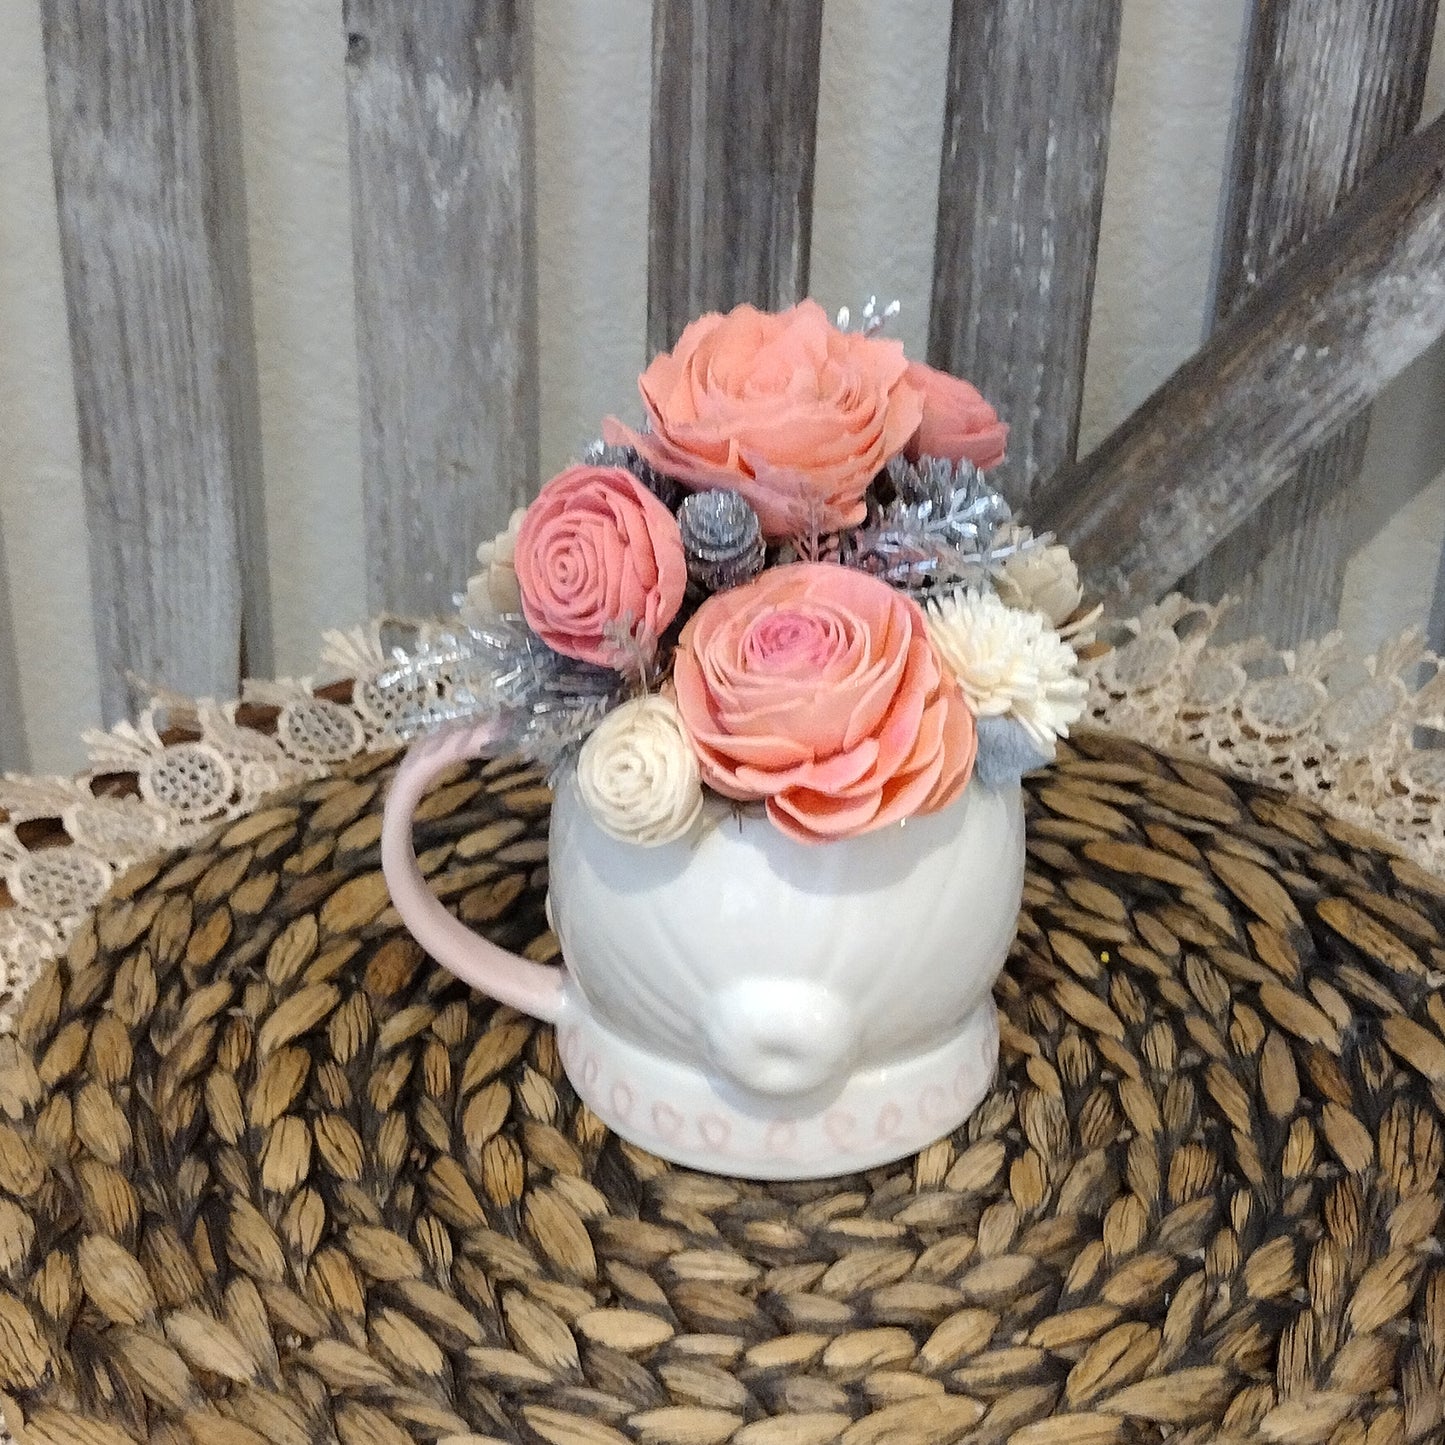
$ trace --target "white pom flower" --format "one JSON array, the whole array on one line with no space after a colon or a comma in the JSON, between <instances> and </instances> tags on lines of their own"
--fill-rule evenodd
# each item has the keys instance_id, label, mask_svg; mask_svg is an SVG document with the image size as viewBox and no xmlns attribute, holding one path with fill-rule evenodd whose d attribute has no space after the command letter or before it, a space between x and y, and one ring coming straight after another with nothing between
<instances>
[{"instance_id":1,"label":"white pom flower","mask_svg":"<svg viewBox=\"0 0 1445 1445\"><path fill-rule=\"evenodd\" d=\"M670 698L648 695L623 703L604 718L582 747L576 769L580 795L599 826L614 838L641 846L658 846L684 837L697 822L704 803L696 755L683 730L679 713Z\"/></svg>"},{"instance_id":2,"label":"white pom flower","mask_svg":"<svg viewBox=\"0 0 1445 1445\"><path fill-rule=\"evenodd\" d=\"M514 563L518 533L526 508L519 508L512 512L507 530L478 546L476 555L482 570L468 579L465 604L462 613L464 620L486 621L507 614L515 615L521 613L521 596Z\"/></svg>"},{"instance_id":3,"label":"white pom flower","mask_svg":"<svg viewBox=\"0 0 1445 1445\"><path fill-rule=\"evenodd\" d=\"M1083 713L1088 684L1077 675L1077 656L1039 612L1013 610L992 592L961 592L929 603L927 612L930 636L939 655L955 677L977 717L1012 717L1022 726L1044 754L1053 758L1056 742Z\"/></svg>"}]
</instances>

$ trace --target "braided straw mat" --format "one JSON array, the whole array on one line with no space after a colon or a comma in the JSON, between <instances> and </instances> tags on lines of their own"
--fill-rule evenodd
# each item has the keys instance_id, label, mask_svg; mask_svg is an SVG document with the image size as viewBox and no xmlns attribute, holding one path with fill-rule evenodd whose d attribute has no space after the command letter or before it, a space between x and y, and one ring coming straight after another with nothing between
<instances>
[{"instance_id":1,"label":"braided straw mat","mask_svg":"<svg viewBox=\"0 0 1445 1445\"><path fill-rule=\"evenodd\" d=\"M1445 1256L1440 1243L1445 1082L1445 894L1424 872L1310 804L1120 741L1089 734L1029 785L1031 866L1019 942L997 992L1005 1019L999 1084L967 1128L905 1163L844 1180L768 1186L693 1175L620 1143L575 1099L560 1070L552 1032L470 993L428 962L398 926L377 867L380 808L394 755L346 765L193 848L131 874L26 1000L17 1038L0 1039L0 1385L16 1438L48 1445L402 1445L409 1440L567 1445L884 1445L970 1441L1039 1445L1267 1440L1355 1445L1445 1439ZM548 797L535 773L504 761L454 773L422 808L422 867L464 920L538 959L556 954L542 915Z\"/></svg>"}]
</instances>

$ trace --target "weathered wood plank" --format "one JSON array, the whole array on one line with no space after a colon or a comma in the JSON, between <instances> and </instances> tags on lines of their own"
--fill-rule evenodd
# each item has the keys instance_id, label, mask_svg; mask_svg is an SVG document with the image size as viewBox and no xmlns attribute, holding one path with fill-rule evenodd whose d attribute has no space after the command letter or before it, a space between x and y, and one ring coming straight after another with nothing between
<instances>
[{"instance_id":1,"label":"weathered wood plank","mask_svg":"<svg viewBox=\"0 0 1445 1445\"><path fill-rule=\"evenodd\" d=\"M1418 122L1439 0L1268 0L1255 11L1236 137L1235 175L1218 279L1216 314L1224 318L1273 266L1324 222L1369 168ZM1226 538L1180 586L1188 595L1215 598L1231 592L1241 596L1235 630L1263 632L1280 645L1292 645L1335 626L1349 553L1350 490L1363 459L1369 419L1363 415L1305 457L1299 470L1262 507L1253 525Z\"/></svg>"},{"instance_id":2,"label":"weathered wood plank","mask_svg":"<svg viewBox=\"0 0 1445 1445\"><path fill-rule=\"evenodd\" d=\"M0 532L0 772L26 770L29 766L29 750L20 691L20 679L16 653L13 616L11 612L4 535Z\"/></svg>"},{"instance_id":3,"label":"weathered wood plank","mask_svg":"<svg viewBox=\"0 0 1445 1445\"><path fill-rule=\"evenodd\" d=\"M1346 423L1336 435L1305 454L1295 472L1258 509L1247 528L1239 528L1215 546L1207 558L1178 581L1177 590L1193 598L1215 601L1229 595L1238 601L1220 628L1221 641L1260 635L1285 648L1331 631L1337 624L1352 542L1353 485L1358 478L1371 426L1368 409Z\"/></svg>"},{"instance_id":4,"label":"weathered wood plank","mask_svg":"<svg viewBox=\"0 0 1445 1445\"><path fill-rule=\"evenodd\" d=\"M1282 648L1324 635L1337 626L1345 575L1352 548L1360 540L1351 532L1352 490L1363 463L1370 430L1368 411L1346 422L1335 434L1304 453L1297 468L1242 526L1220 542L1202 563L1178 581L1178 590L1190 597L1211 601L1231 595L1239 603L1226 618L1220 633L1221 640L1261 635Z\"/></svg>"},{"instance_id":5,"label":"weathered wood plank","mask_svg":"<svg viewBox=\"0 0 1445 1445\"><path fill-rule=\"evenodd\" d=\"M1137 606L1160 596L1282 485L1306 454L1359 411L1445 329L1445 123L1445 116L1403 143L1361 184L1341 209L1243 302L1195 355L1093 453L1055 478L1036 501L1034 520L1067 539L1093 587L1117 607Z\"/></svg>"},{"instance_id":6,"label":"weathered wood plank","mask_svg":"<svg viewBox=\"0 0 1445 1445\"><path fill-rule=\"evenodd\" d=\"M129 711L128 673L190 693L229 697L236 692L245 648L254 666L268 661L254 355L243 246L244 213L235 111L228 5L191 0L138 0L121 8L75 0L41 0L61 241L78 407L103 710L111 722ZM245 574L259 582L242 595Z\"/></svg>"},{"instance_id":7,"label":"weathered wood plank","mask_svg":"<svg viewBox=\"0 0 1445 1445\"><path fill-rule=\"evenodd\" d=\"M1011 425L1009 457L995 476L1014 502L1025 503L1035 484L1075 457L1122 6L1107 0L1060 4L1053 0L955 0L940 185L929 357L932 364L974 381Z\"/></svg>"},{"instance_id":8,"label":"weathered wood plank","mask_svg":"<svg viewBox=\"0 0 1445 1445\"><path fill-rule=\"evenodd\" d=\"M699 314L747 302L770 308L791 303L807 292L823 0L797 0L764 6L748 0L653 0L653 93L649 227L648 342L650 353L670 347L686 323Z\"/></svg>"},{"instance_id":9,"label":"weathered wood plank","mask_svg":"<svg viewBox=\"0 0 1445 1445\"><path fill-rule=\"evenodd\" d=\"M413 7L382 0L346 0L348 90L369 603L375 609L422 615L446 610L471 569L475 546L505 526L510 511L533 494L537 481L537 375L531 167L530 39L525 7L512 0L441 0Z\"/></svg>"},{"instance_id":10,"label":"weathered wood plank","mask_svg":"<svg viewBox=\"0 0 1445 1445\"><path fill-rule=\"evenodd\" d=\"M1223 237L1214 308L1220 319L1230 314L1268 273L1324 222L1383 155L1418 123L1439 0L1260 0L1250 38L1229 215Z\"/></svg>"},{"instance_id":11,"label":"weathered wood plank","mask_svg":"<svg viewBox=\"0 0 1445 1445\"><path fill-rule=\"evenodd\" d=\"M1437 576L1435 581L1429 618L1427 624L1427 638L1430 646L1437 654L1445 655L1445 551L1442 551Z\"/></svg>"}]
</instances>

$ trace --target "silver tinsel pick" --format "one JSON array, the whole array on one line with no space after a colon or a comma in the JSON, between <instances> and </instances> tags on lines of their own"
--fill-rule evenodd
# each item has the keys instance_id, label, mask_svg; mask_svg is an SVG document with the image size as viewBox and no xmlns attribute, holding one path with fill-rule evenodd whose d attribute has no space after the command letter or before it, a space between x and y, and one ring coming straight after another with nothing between
<instances>
[{"instance_id":1,"label":"silver tinsel pick","mask_svg":"<svg viewBox=\"0 0 1445 1445\"><path fill-rule=\"evenodd\" d=\"M691 582L702 591L710 593L732 588L755 577L763 568L765 548L758 517L749 503L736 490L720 489L689 494L677 513Z\"/></svg>"},{"instance_id":2,"label":"silver tinsel pick","mask_svg":"<svg viewBox=\"0 0 1445 1445\"><path fill-rule=\"evenodd\" d=\"M407 739L450 723L503 719L506 726L505 743L532 760L551 766L584 737L622 697L626 681L616 672L565 658L548 648L519 617L507 616L472 625L462 625L409 653L400 647L393 650L394 665L377 677L377 686L396 709L398 734Z\"/></svg>"},{"instance_id":3,"label":"silver tinsel pick","mask_svg":"<svg viewBox=\"0 0 1445 1445\"><path fill-rule=\"evenodd\" d=\"M599 439L590 444L584 451L583 460L591 465L619 467L630 472L672 511L676 510L684 494L683 488L670 478L658 472L632 447L610 445Z\"/></svg>"},{"instance_id":4,"label":"silver tinsel pick","mask_svg":"<svg viewBox=\"0 0 1445 1445\"><path fill-rule=\"evenodd\" d=\"M870 500L868 517L863 526L844 534L841 561L873 573L895 586L923 595L961 585L983 585L1007 557L1041 542L1014 526L1010 507L1002 495L988 485L972 463L922 457L916 465L900 457L889 463L886 474L893 496L886 504Z\"/></svg>"}]
</instances>

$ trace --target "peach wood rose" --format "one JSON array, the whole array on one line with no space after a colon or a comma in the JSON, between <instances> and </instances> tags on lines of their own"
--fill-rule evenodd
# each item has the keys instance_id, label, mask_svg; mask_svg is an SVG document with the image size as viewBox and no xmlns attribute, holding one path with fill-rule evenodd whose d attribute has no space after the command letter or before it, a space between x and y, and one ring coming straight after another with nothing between
<instances>
[{"instance_id":1,"label":"peach wood rose","mask_svg":"<svg viewBox=\"0 0 1445 1445\"><path fill-rule=\"evenodd\" d=\"M833 564L798 564L770 569L751 583L709 599L684 629L675 658L673 684L684 725L697 750L704 782L727 798L764 802L773 825L801 842L819 842L848 837L948 805L969 781L976 744L973 718L956 683L939 662L918 604L877 579Z\"/></svg>"},{"instance_id":2,"label":"peach wood rose","mask_svg":"<svg viewBox=\"0 0 1445 1445\"><path fill-rule=\"evenodd\" d=\"M754 506L766 537L777 540L815 527L824 533L862 522L866 488L891 457L900 453L918 428L923 415L922 395L907 379L908 363L899 342L838 331L815 301L805 301L775 316L744 305L724 315L707 315L687 326L673 351L657 356L638 380L651 431L637 433L611 417L603 425L607 441L633 446L650 465L692 489L730 488Z\"/></svg>"}]
</instances>

